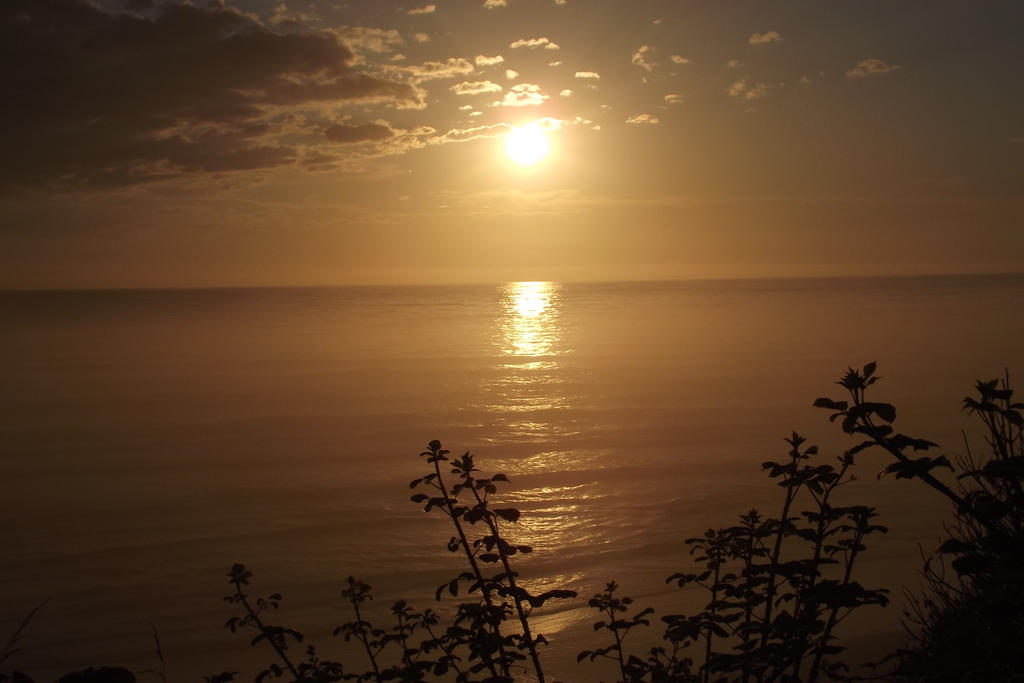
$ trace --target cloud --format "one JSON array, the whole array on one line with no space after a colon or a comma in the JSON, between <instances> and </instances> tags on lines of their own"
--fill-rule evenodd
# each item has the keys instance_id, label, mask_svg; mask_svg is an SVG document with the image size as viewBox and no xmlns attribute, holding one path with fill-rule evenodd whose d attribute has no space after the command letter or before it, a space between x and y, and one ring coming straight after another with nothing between
<instances>
[{"instance_id":1,"label":"cloud","mask_svg":"<svg viewBox=\"0 0 1024 683\"><path fill-rule=\"evenodd\" d=\"M388 67L406 74L416 82L454 78L471 74L475 71L475 66L465 58L448 58L445 62L432 61L425 62L419 65L411 65L400 67Z\"/></svg>"},{"instance_id":2,"label":"cloud","mask_svg":"<svg viewBox=\"0 0 1024 683\"><path fill-rule=\"evenodd\" d=\"M459 129L451 129L441 135L434 137L429 140L429 144L437 145L455 142L464 142L480 138L488 138L499 137L506 134L510 128L507 124L502 123L498 124L477 126L469 128Z\"/></svg>"},{"instance_id":3,"label":"cloud","mask_svg":"<svg viewBox=\"0 0 1024 683\"><path fill-rule=\"evenodd\" d=\"M380 54L391 54L395 48L405 43L399 33L395 29L387 30L369 27L358 27L344 26L336 31L348 46L358 53L372 52Z\"/></svg>"},{"instance_id":4,"label":"cloud","mask_svg":"<svg viewBox=\"0 0 1024 683\"><path fill-rule=\"evenodd\" d=\"M305 149L300 162L308 172L322 172L336 170L343 160L340 156L333 154L329 154L319 150Z\"/></svg>"},{"instance_id":5,"label":"cloud","mask_svg":"<svg viewBox=\"0 0 1024 683\"><path fill-rule=\"evenodd\" d=\"M313 17L303 12L290 12L285 2L280 2L274 9L272 14L269 19L269 23L274 26L281 25L286 25L295 26L301 22L308 21Z\"/></svg>"},{"instance_id":6,"label":"cloud","mask_svg":"<svg viewBox=\"0 0 1024 683\"><path fill-rule=\"evenodd\" d=\"M680 104L683 100L683 95L675 93L665 94L664 99L665 103L671 105Z\"/></svg>"},{"instance_id":7,"label":"cloud","mask_svg":"<svg viewBox=\"0 0 1024 683\"><path fill-rule=\"evenodd\" d=\"M328 141L335 143L348 144L366 141L378 141L390 138L395 135L395 131L383 121L357 125L335 124L324 130L324 134Z\"/></svg>"},{"instance_id":8,"label":"cloud","mask_svg":"<svg viewBox=\"0 0 1024 683\"><path fill-rule=\"evenodd\" d=\"M437 8L435 4L429 4L422 7L414 8L408 10L407 14L412 15L432 14L432 13L436 12Z\"/></svg>"},{"instance_id":9,"label":"cloud","mask_svg":"<svg viewBox=\"0 0 1024 683\"><path fill-rule=\"evenodd\" d=\"M737 59L731 59L726 62L726 68L733 69L737 68L741 66L741 62Z\"/></svg>"},{"instance_id":10,"label":"cloud","mask_svg":"<svg viewBox=\"0 0 1024 683\"><path fill-rule=\"evenodd\" d=\"M506 69L505 73L507 80L513 80L519 77L519 72L511 69Z\"/></svg>"},{"instance_id":11,"label":"cloud","mask_svg":"<svg viewBox=\"0 0 1024 683\"><path fill-rule=\"evenodd\" d=\"M741 96L748 90L748 85L749 77L745 77L731 84L727 92L730 96L737 97Z\"/></svg>"},{"instance_id":12,"label":"cloud","mask_svg":"<svg viewBox=\"0 0 1024 683\"><path fill-rule=\"evenodd\" d=\"M647 124L653 125L659 123L659 118L645 113L631 116L626 119L625 123L630 125Z\"/></svg>"},{"instance_id":13,"label":"cloud","mask_svg":"<svg viewBox=\"0 0 1024 683\"><path fill-rule=\"evenodd\" d=\"M413 39L418 43L426 43L431 41L429 34L421 32L413 33Z\"/></svg>"},{"instance_id":14,"label":"cloud","mask_svg":"<svg viewBox=\"0 0 1024 683\"><path fill-rule=\"evenodd\" d=\"M574 92L570 89L564 89L560 91L559 95L562 97L572 97Z\"/></svg>"},{"instance_id":15,"label":"cloud","mask_svg":"<svg viewBox=\"0 0 1024 683\"><path fill-rule=\"evenodd\" d=\"M534 121L533 125L547 131L554 131L565 127L570 124L568 121L552 117L544 117Z\"/></svg>"},{"instance_id":16,"label":"cloud","mask_svg":"<svg viewBox=\"0 0 1024 683\"><path fill-rule=\"evenodd\" d=\"M484 7L488 9L492 9L499 8L508 6L507 0L485 0Z\"/></svg>"},{"instance_id":17,"label":"cloud","mask_svg":"<svg viewBox=\"0 0 1024 683\"><path fill-rule=\"evenodd\" d=\"M675 64L681 65L688 64L692 61L687 58L681 57L683 56L676 54L670 55L670 60Z\"/></svg>"},{"instance_id":18,"label":"cloud","mask_svg":"<svg viewBox=\"0 0 1024 683\"><path fill-rule=\"evenodd\" d=\"M507 106L516 107L540 105L550 97L536 84L523 83L525 84L518 84L509 89L502 100L494 102L491 106Z\"/></svg>"},{"instance_id":19,"label":"cloud","mask_svg":"<svg viewBox=\"0 0 1024 683\"><path fill-rule=\"evenodd\" d=\"M767 94L769 86L763 83L751 84L749 77L745 76L731 85L727 91L729 96L740 98L747 101L750 101L764 97Z\"/></svg>"},{"instance_id":20,"label":"cloud","mask_svg":"<svg viewBox=\"0 0 1024 683\"><path fill-rule=\"evenodd\" d=\"M561 48L558 45L546 37L537 37L539 38L520 39L510 43L509 47L513 49L522 48L536 49L542 47L548 50L557 50Z\"/></svg>"},{"instance_id":21,"label":"cloud","mask_svg":"<svg viewBox=\"0 0 1024 683\"><path fill-rule=\"evenodd\" d=\"M575 78L580 79L600 80L600 74L596 72L590 71L579 71L575 73Z\"/></svg>"},{"instance_id":22,"label":"cloud","mask_svg":"<svg viewBox=\"0 0 1024 683\"><path fill-rule=\"evenodd\" d=\"M750 36L748 43L751 45L755 45L768 44L782 42L783 40L782 36L777 31L769 31L764 33L755 33Z\"/></svg>"},{"instance_id":23,"label":"cloud","mask_svg":"<svg viewBox=\"0 0 1024 683\"><path fill-rule=\"evenodd\" d=\"M474 58L474 62L477 67L493 66L504 62L504 58L500 55L490 57L480 54Z\"/></svg>"},{"instance_id":24,"label":"cloud","mask_svg":"<svg viewBox=\"0 0 1024 683\"><path fill-rule=\"evenodd\" d=\"M651 72L658 64L650 59L654 49L647 45L641 45L638 49L632 56L631 60L632 64L642 69L647 72Z\"/></svg>"},{"instance_id":25,"label":"cloud","mask_svg":"<svg viewBox=\"0 0 1024 683\"><path fill-rule=\"evenodd\" d=\"M334 31L296 31L278 34L238 11L222 5L202 7L181 3L165 4L145 16L107 12L86 0L5 0L0 5L0 34L7 54L21 57L0 60L0 83L4 83L4 106L0 108L0 186L104 186L130 184L194 174L260 169L294 163L301 154L290 136L297 130L314 136L318 130L300 125L302 112L353 101L389 103L398 106L416 106L419 96L412 84L395 82L354 69L356 55Z\"/></svg>"},{"instance_id":26,"label":"cloud","mask_svg":"<svg viewBox=\"0 0 1024 683\"><path fill-rule=\"evenodd\" d=\"M484 81L468 82L464 82L451 86L449 89L457 95L474 95L489 92L501 92L503 87L490 81Z\"/></svg>"},{"instance_id":27,"label":"cloud","mask_svg":"<svg viewBox=\"0 0 1024 683\"><path fill-rule=\"evenodd\" d=\"M865 77L888 73L900 69L900 65L890 65L879 59L873 58L868 58L859 62L845 73L846 76L852 78Z\"/></svg>"}]
</instances>

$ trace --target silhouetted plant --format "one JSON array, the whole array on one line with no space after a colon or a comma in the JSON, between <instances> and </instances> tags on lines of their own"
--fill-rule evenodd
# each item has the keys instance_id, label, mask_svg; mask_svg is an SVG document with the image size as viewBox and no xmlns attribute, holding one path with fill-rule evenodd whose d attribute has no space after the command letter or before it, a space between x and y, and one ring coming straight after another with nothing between
<instances>
[{"instance_id":1,"label":"silhouetted plant","mask_svg":"<svg viewBox=\"0 0 1024 683\"><path fill-rule=\"evenodd\" d=\"M234 593L225 597L225 601L242 607L242 615L228 618L226 625L233 633L245 628L254 628L258 632L251 642L254 646L262 642L269 644L275 652L280 662L273 662L255 676L255 682L260 683L268 677L278 678L290 673L292 680L304 683L323 683L342 680L342 667L338 662L323 661L318 658L312 644L306 648L307 660L296 666L287 654L289 639L302 643L303 635L294 629L268 624L262 616L268 612L277 609L282 598L281 594L275 593L265 598L257 598L254 603L242 588L248 586L252 573L242 564L235 564L228 573L229 583L234 586ZM212 683L220 683L233 680L235 672L224 672L206 679Z\"/></svg>"},{"instance_id":2,"label":"silhouetted plant","mask_svg":"<svg viewBox=\"0 0 1024 683\"><path fill-rule=\"evenodd\" d=\"M816 446L803 447L805 439L795 433L785 441L789 444L788 461L763 463L763 468L784 490L780 517L764 519L755 508L740 516L739 525L707 530L702 536L686 539L699 570L693 573L677 572L666 579L681 587L695 585L710 595L704 609L697 613L664 615L666 647L652 649L647 660L625 655L620 640L628 629L647 622L650 607L629 620L615 615L628 609L630 598L616 598L614 581L589 603L610 618L595 624L595 630L612 630L616 642L597 650L581 651L577 661L605 656L618 660L623 681L773 681L818 681L822 674L837 675L844 665L832 659L845 649L835 641L835 627L859 606L888 604L885 589L868 590L852 579L857 556L865 550L864 537L887 528L871 523L876 512L867 506L836 506L832 494L852 478L853 454L845 453L837 459L838 465L807 462L819 453ZM697 676L692 675L692 659L681 656L684 650L699 643L702 654ZM807 500L806 508L794 515L799 500ZM831 577L822 570L834 565Z\"/></svg>"},{"instance_id":3,"label":"silhouetted plant","mask_svg":"<svg viewBox=\"0 0 1024 683\"><path fill-rule=\"evenodd\" d=\"M151 629L155 647L155 651L159 662L159 669L147 669L140 672L142 674L150 674L159 678L163 683L167 683L166 668L166 664L161 643L157 629L154 623L150 623Z\"/></svg>"},{"instance_id":4,"label":"silhouetted plant","mask_svg":"<svg viewBox=\"0 0 1024 683\"><path fill-rule=\"evenodd\" d=\"M852 579L856 558L864 549L864 536L887 529L870 523L875 511L865 506L835 506L831 494L851 477L852 454L842 454L837 465L805 463L819 451L813 446L801 449L806 440L795 433L785 441L790 445L788 461L764 463L764 469L785 491L779 519L764 519L756 509L741 516L738 526L707 530L703 536L686 539L701 571L675 574L666 579L681 587L695 585L708 592L710 598L703 610L693 615L674 614L661 617L666 626L664 638L672 649L653 650L644 666L620 667L624 680L669 680L665 666L675 667L672 675L680 680L689 675L690 661L680 657L679 651L700 642L703 662L698 670L700 681L753 680L818 680L823 671L835 674L843 664L829 660L845 648L835 643L835 627L855 609L868 604L887 604L885 590L868 590ZM809 499L810 506L798 515L793 515L800 494ZM823 567L840 564L838 578L824 576Z\"/></svg>"},{"instance_id":5,"label":"silhouetted plant","mask_svg":"<svg viewBox=\"0 0 1024 683\"><path fill-rule=\"evenodd\" d=\"M450 518L458 536L452 537L447 545L449 552L455 553L462 549L471 568L471 572L462 574L438 588L434 597L439 600L445 588L453 596L457 595L460 580L472 582L472 587L480 590L485 605L479 606L465 605L461 607L457 624L462 625L469 621L471 629L463 634L473 642L471 658L480 660L494 679L510 677L509 668L512 659L505 651L505 640L501 632L501 623L506 617L504 604L496 598L495 589L491 582L485 580L473 546L468 539L462 521L467 509L450 493L441 471L441 462L446 462L449 451L442 449L439 441L435 440L428 445L429 450L421 453L434 468L434 472L410 482L410 489L424 484L434 488L442 495L435 496L419 493L412 496L412 502L426 502L424 510L428 512L437 506ZM485 628L491 635L484 633Z\"/></svg>"},{"instance_id":6,"label":"silhouetted plant","mask_svg":"<svg viewBox=\"0 0 1024 683\"><path fill-rule=\"evenodd\" d=\"M19 644L23 637L26 629L31 621L47 602L45 600L33 608L22 620L8 639L0 653L0 664L1 666L21 652Z\"/></svg>"},{"instance_id":7,"label":"silhouetted plant","mask_svg":"<svg viewBox=\"0 0 1024 683\"><path fill-rule=\"evenodd\" d=\"M447 544L449 552L463 551L471 571L462 573L436 590L437 599L447 589L452 596L457 595L460 582L468 583L468 593L481 592L482 605L461 605L457 625L470 625L469 640L471 658L480 658L496 680L510 680L512 666L527 653L539 683L545 680L537 646L548 641L541 635L533 635L529 621L531 612L549 600L576 597L576 591L557 589L534 595L517 583L518 573L512 569L510 558L519 553L531 553L531 546L510 543L501 533L500 524L518 522L521 512L514 508L491 508L489 497L497 491L497 482L508 483L508 478L500 472L488 478L477 477L473 456L468 452L452 461L439 441L433 440L421 454L435 470L411 482L409 487L429 486L441 495L413 494L412 502L425 503L424 510L441 509L450 519L457 533ZM509 617L509 598L519 622L519 631L503 635L501 626ZM484 535L470 541L465 526L480 523L487 527ZM457 480L449 487L441 470L441 462L450 462L450 474ZM497 565L495 573L487 576L482 565ZM469 500L463 504L459 497L468 493Z\"/></svg>"},{"instance_id":8,"label":"silhouetted plant","mask_svg":"<svg viewBox=\"0 0 1024 683\"><path fill-rule=\"evenodd\" d=\"M335 636L342 634L346 642L354 638L362 644L372 668L372 678L368 672L360 676L357 680L375 680L379 682L383 681L377 659L384 646L382 639L385 634L384 630L373 627L371 623L363 619L360 608L363 603L372 600L371 586L357 580L350 575L347 580L348 587L342 590L342 596L348 599L353 606L355 621L345 623L333 630Z\"/></svg>"},{"instance_id":9,"label":"silhouetted plant","mask_svg":"<svg viewBox=\"0 0 1024 683\"><path fill-rule=\"evenodd\" d=\"M912 458L906 452L936 448L935 443L892 433L891 426L875 424L874 415L890 425L895 419L895 410L890 404L867 402L864 391L876 381L873 362L859 371L850 369L839 382L849 393L852 402L818 399L816 405L834 410L833 420L842 417L844 431L870 437L856 448L878 446L896 459L883 470L900 478L919 479L954 503L955 523L946 526L948 537L931 557L926 555L922 572L926 589L920 596L907 592L904 622L911 639L910 646L895 653L896 666L890 677L913 681L998 681L1020 680L1024 666L1024 654L1019 644L1019 636L1024 630L1024 438L1021 402L1014 402L1009 377L976 383L977 397L964 397L963 408L983 423L987 453L983 456L975 455L965 435L966 453L955 458L955 467L946 456ZM957 481L952 487L937 477L937 467L954 471Z\"/></svg>"},{"instance_id":10,"label":"silhouetted plant","mask_svg":"<svg viewBox=\"0 0 1024 683\"><path fill-rule=\"evenodd\" d=\"M624 682L635 677L645 665L634 657L626 657L622 644L630 630L640 625L648 626L651 622L645 617L654 612L653 608L648 607L627 618L625 615L633 601L630 597L619 598L614 595L619 586L612 580L606 586L605 590L590 599L588 605L608 617L607 621L599 621L594 624L594 631L607 630L612 633L614 640L612 644L592 651L588 650L580 652L576 659L578 663L586 659L593 661L599 657L609 658L617 662Z\"/></svg>"}]
</instances>

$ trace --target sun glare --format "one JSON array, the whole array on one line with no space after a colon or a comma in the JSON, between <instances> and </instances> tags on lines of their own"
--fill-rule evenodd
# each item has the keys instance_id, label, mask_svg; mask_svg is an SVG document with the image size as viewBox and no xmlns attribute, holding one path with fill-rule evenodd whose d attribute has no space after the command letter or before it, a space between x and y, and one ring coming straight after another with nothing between
<instances>
[{"instance_id":1,"label":"sun glare","mask_svg":"<svg viewBox=\"0 0 1024 683\"><path fill-rule=\"evenodd\" d=\"M548 154L550 146L546 132L538 124L531 124L520 128L515 128L505 136L505 151L508 157L517 164L524 166L534 165Z\"/></svg>"}]
</instances>

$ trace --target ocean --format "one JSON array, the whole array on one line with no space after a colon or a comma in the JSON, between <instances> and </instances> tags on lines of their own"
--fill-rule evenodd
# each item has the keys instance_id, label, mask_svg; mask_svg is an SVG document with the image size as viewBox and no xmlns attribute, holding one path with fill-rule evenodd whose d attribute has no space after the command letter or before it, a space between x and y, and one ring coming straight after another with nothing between
<instances>
[{"instance_id":1,"label":"ocean","mask_svg":"<svg viewBox=\"0 0 1024 683\"><path fill-rule=\"evenodd\" d=\"M302 630L324 656L342 656L353 672L365 665L329 633L352 616L340 594L347 575L374 585L373 617L383 619L394 599L437 609L433 590L463 569L449 551L446 521L409 501L408 481L428 471L419 454L433 438L457 455L471 450L484 473L504 472L512 482L495 498L523 511L515 537L535 550L517 564L527 586L576 589L580 597L538 610L536 623L551 643L542 656L555 679L598 680L600 668L574 662L577 651L597 646L586 601L610 580L657 612L692 607L699 596L665 585L667 575L694 567L684 539L730 523L752 506L777 515L779 489L760 471L762 461L785 457L784 438L796 430L821 446L826 462L851 444L812 401L842 392L834 382L848 366L878 362L877 398L897 404L897 430L938 442L951 457L976 433L960 406L974 381L1024 369L1024 275L606 283L525 282L458 286L0 292L1 399L0 640L5 640L31 608L43 602L8 665L47 681L66 671L101 665L160 670L153 631L158 633L169 682L234 670L246 681L273 657L222 626L232 612L226 572L237 561L254 571L252 594L283 593L276 619ZM901 587L915 587L921 552L934 548L949 508L921 483L875 478L887 460L867 451L843 500L875 505L891 533L869 545L861 583L891 588L894 605L867 609L849 632L857 654L869 657L898 642ZM657 642L654 628L634 640L638 649Z\"/></svg>"}]
</instances>

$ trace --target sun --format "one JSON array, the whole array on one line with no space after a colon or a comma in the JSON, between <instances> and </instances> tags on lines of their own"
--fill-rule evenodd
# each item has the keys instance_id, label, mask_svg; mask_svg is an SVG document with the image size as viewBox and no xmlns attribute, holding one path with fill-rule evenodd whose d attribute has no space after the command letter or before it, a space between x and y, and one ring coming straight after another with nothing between
<instances>
[{"instance_id":1,"label":"sun","mask_svg":"<svg viewBox=\"0 0 1024 683\"><path fill-rule=\"evenodd\" d=\"M546 156L550 148L550 144L545 130L537 124L533 123L523 127L515 128L505 136L505 152L510 159L519 165L528 166L535 164Z\"/></svg>"}]
</instances>

